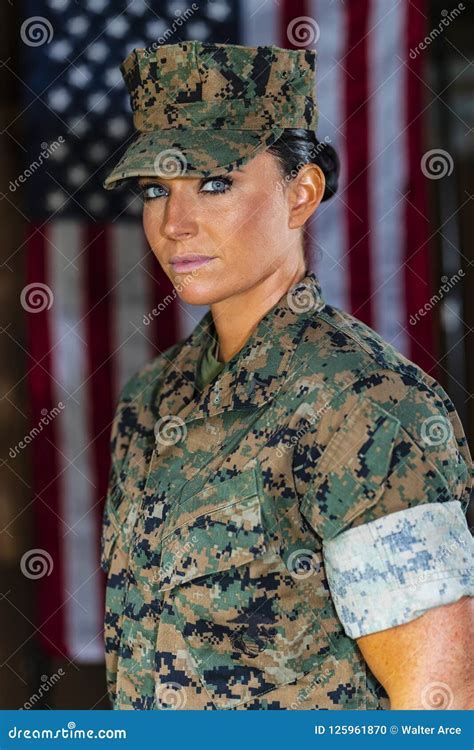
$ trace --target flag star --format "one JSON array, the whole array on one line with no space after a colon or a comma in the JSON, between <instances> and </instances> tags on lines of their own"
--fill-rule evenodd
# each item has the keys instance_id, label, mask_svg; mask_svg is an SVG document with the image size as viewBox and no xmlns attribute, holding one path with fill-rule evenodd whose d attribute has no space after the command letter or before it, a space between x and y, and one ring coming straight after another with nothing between
<instances>
[{"instance_id":1,"label":"flag star","mask_svg":"<svg viewBox=\"0 0 474 750\"><path fill-rule=\"evenodd\" d=\"M107 128L108 132L111 137L118 138L122 139L129 130L129 126L125 117L121 116L119 117L115 117L110 119L107 124Z\"/></svg>"},{"instance_id":2,"label":"flag star","mask_svg":"<svg viewBox=\"0 0 474 750\"><path fill-rule=\"evenodd\" d=\"M89 22L85 16L81 15L70 18L67 24L68 29L70 33L74 36L79 36L85 34L89 27Z\"/></svg>"},{"instance_id":3,"label":"flag star","mask_svg":"<svg viewBox=\"0 0 474 750\"><path fill-rule=\"evenodd\" d=\"M83 164L77 164L70 168L67 172L67 178L71 185L78 186L84 183L87 179L89 175L89 172Z\"/></svg>"},{"instance_id":4,"label":"flag star","mask_svg":"<svg viewBox=\"0 0 474 750\"><path fill-rule=\"evenodd\" d=\"M90 61L97 62L102 62L107 56L109 52L109 48L104 41L98 40L89 46L86 51L85 55Z\"/></svg>"},{"instance_id":5,"label":"flag star","mask_svg":"<svg viewBox=\"0 0 474 750\"><path fill-rule=\"evenodd\" d=\"M185 26L187 38L191 39L204 40L208 38L210 30L208 24L202 21L198 20L199 21L189 21Z\"/></svg>"},{"instance_id":6,"label":"flag star","mask_svg":"<svg viewBox=\"0 0 474 750\"><path fill-rule=\"evenodd\" d=\"M65 111L69 105L71 100L71 96L66 88L59 88L53 89L48 93L48 102L50 107L54 110L61 112Z\"/></svg>"},{"instance_id":7,"label":"flag star","mask_svg":"<svg viewBox=\"0 0 474 750\"><path fill-rule=\"evenodd\" d=\"M68 195L62 191L56 190L48 193L47 198L47 206L49 210L54 211L64 208L68 201Z\"/></svg>"},{"instance_id":8,"label":"flag star","mask_svg":"<svg viewBox=\"0 0 474 750\"><path fill-rule=\"evenodd\" d=\"M62 62L72 53L72 46L70 42L64 39L61 39L50 44L47 48L47 52L48 56L54 60Z\"/></svg>"},{"instance_id":9,"label":"flag star","mask_svg":"<svg viewBox=\"0 0 474 750\"><path fill-rule=\"evenodd\" d=\"M220 22L224 21L229 15L231 10L227 2L222 2L219 0L215 0L208 3L205 7L205 11L207 16L213 20Z\"/></svg>"},{"instance_id":10,"label":"flag star","mask_svg":"<svg viewBox=\"0 0 474 750\"><path fill-rule=\"evenodd\" d=\"M107 25L106 29L106 33L110 36L117 38L122 38L126 33L129 29L129 24L124 16L117 16Z\"/></svg>"},{"instance_id":11,"label":"flag star","mask_svg":"<svg viewBox=\"0 0 474 750\"><path fill-rule=\"evenodd\" d=\"M74 66L70 69L68 77L70 83L74 86L81 88L88 86L91 80L92 76L91 72L89 67L85 65L80 65L78 66Z\"/></svg>"}]
</instances>

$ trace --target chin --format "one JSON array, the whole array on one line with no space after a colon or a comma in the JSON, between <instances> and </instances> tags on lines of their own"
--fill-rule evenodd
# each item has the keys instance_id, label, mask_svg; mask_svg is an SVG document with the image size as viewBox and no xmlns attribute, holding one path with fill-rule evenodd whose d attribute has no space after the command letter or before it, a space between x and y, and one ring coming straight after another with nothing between
<instances>
[{"instance_id":1,"label":"chin","mask_svg":"<svg viewBox=\"0 0 474 750\"><path fill-rule=\"evenodd\" d=\"M172 280L172 282L180 299L187 304L196 305L210 305L224 298L226 295L220 295L216 288L216 284L211 282L204 283L190 274L176 274Z\"/></svg>"}]
</instances>

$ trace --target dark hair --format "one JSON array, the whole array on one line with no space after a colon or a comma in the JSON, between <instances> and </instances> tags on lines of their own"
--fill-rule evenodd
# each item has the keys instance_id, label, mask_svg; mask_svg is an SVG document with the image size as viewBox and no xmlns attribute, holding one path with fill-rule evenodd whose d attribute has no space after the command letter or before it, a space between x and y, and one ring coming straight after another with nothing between
<instances>
[{"instance_id":1,"label":"dark hair","mask_svg":"<svg viewBox=\"0 0 474 750\"><path fill-rule=\"evenodd\" d=\"M304 129L286 128L282 134L267 150L278 158L282 176L286 179L293 179L304 164L311 163L318 165L324 174L326 182L326 186L322 201L328 200L337 192L340 167L339 158L335 149L331 146L327 137L322 141L318 140L314 131Z\"/></svg>"}]
</instances>

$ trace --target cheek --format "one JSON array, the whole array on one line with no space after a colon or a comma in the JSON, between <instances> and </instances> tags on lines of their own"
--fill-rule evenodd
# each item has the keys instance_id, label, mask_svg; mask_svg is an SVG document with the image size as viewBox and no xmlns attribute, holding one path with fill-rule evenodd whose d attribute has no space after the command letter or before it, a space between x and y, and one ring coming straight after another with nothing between
<instances>
[{"instance_id":1,"label":"cheek","mask_svg":"<svg viewBox=\"0 0 474 750\"><path fill-rule=\"evenodd\" d=\"M282 229L283 215L283 207L281 203L281 196L275 193L269 194L266 190L253 192L241 197L233 212L232 219L232 228L235 240L243 243L244 236L248 238L257 235L263 239L273 234L278 228Z\"/></svg>"}]
</instances>

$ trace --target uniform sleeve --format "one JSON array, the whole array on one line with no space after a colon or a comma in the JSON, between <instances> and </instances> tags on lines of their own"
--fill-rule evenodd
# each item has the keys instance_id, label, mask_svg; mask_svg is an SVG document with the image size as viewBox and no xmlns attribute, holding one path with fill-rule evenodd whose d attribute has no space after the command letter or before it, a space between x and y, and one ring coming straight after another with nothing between
<instances>
[{"instance_id":1,"label":"uniform sleeve","mask_svg":"<svg viewBox=\"0 0 474 750\"><path fill-rule=\"evenodd\" d=\"M321 538L327 579L337 613L347 635L356 638L408 622L432 608L453 602L466 595L473 595L473 542L465 517L472 482L473 470L469 452L461 434L457 416L445 410L443 403L410 388L407 392L415 407L407 418L406 405L397 409L396 389L392 401L372 398L366 393L351 396L341 418L331 413L326 420L329 438L319 431L318 438L325 446L315 461L307 451L300 454L296 468L303 493L300 508L304 517ZM302 441L308 446L311 438Z\"/></svg>"}]
</instances>

